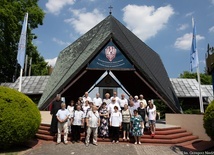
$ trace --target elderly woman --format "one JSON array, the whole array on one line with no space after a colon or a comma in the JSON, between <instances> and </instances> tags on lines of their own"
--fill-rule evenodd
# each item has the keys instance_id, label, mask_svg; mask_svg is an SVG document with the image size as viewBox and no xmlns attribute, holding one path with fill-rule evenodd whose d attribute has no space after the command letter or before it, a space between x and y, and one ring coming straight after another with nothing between
<instances>
[{"instance_id":1,"label":"elderly woman","mask_svg":"<svg viewBox=\"0 0 214 155\"><path fill-rule=\"evenodd\" d=\"M104 102L108 105L107 106L111 103L110 95L111 94L107 93L105 95L105 99L104 97L103 102Z\"/></svg>"},{"instance_id":2,"label":"elderly woman","mask_svg":"<svg viewBox=\"0 0 214 155\"><path fill-rule=\"evenodd\" d=\"M142 118L144 122L144 127L146 127L146 122L148 121L147 118L147 110L146 105L142 102L140 102L140 107L138 107L137 111L138 109L138 113ZM143 132L143 131L142 130L142 132Z\"/></svg>"},{"instance_id":3,"label":"elderly woman","mask_svg":"<svg viewBox=\"0 0 214 155\"><path fill-rule=\"evenodd\" d=\"M75 104L73 100L71 100L68 104L67 109L69 112L68 126L68 133L71 133L71 117L73 114L74 108L74 104Z\"/></svg>"},{"instance_id":4,"label":"elderly woman","mask_svg":"<svg viewBox=\"0 0 214 155\"><path fill-rule=\"evenodd\" d=\"M72 132L72 143L78 142L79 144L80 140L81 126L85 125L84 124L84 113L81 109L81 105L77 105L76 108L78 110L74 110L73 115L71 116Z\"/></svg>"},{"instance_id":5,"label":"elderly woman","mask_svg":"<svg viewBox=\"0 0 214 155\"><path fill-rule=\"evenodd\" d=\"M140 139L143 134L142 131L142 129L144 125L142 117L138 114L138 110L134 110L134 114L131 118L131 132L134 137L135 141L135 144L141 144Z\"/></svg>"},{"instance_id":6,"label":"elderly woman","mask_svg":"<svg viewBox=\"0 0 214 155\"><path fill-rule=\"evenodd\" d=\"M130 123L131 113L129 109L128 110L128 105L126 104L125 103L124 108L122 111L122 121L123 135L123 139L124 141L127 137L127 140L129 140L129 135L130 127Z\"/></svg>"},{"instance_id":7,"label":"elderly woman","mask_svg":"<svg viewBox=\"0 0 214 155\"><path fill-rule=\"evenodd\" d=\"M100 137L104 138L103 139L109 136L109 126L108 128L109 122L109 114L108 109L105 102L103 102L99 110L100 119L100 123L99 132Z\"/></svg>"},{"instance_id":8,"label":"elderly woman","mask_svg":"<svg viewBox=\"0 0 214 155\"><path fill-rule=\"evenodd\" d=\"M111 114L110 119L110 123L112 135L112 143L115 143L116 140L116 143L119 143L119 130L121 126L122 122L122 115L118 109L118 106L114 106L114 110Z\"/></svg>"}]
</instances>

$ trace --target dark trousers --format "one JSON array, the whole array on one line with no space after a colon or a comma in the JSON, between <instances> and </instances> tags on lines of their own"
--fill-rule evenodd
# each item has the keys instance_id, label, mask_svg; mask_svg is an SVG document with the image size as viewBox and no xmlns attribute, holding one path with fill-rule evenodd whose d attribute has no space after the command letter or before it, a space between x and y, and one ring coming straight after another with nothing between
<instances>
[{"instance_id":1,"label":"dark trousers","mask_svg":"<svg viewBox=\"0 0 214 155\"><path fill-rule=\"evenodd\" d=\"M72 141L79 141L80 140L81 126L75 125L73 125L72 128Z\"/></svg>"},{"instance_id":2,"label":"dark trousers","mask_svg":"<svg viewBox=\"0 0 214 155\"><path fill-rule=\"evenodd\" d=\"M111 129L112 135L112 140L119 141L119 129L121 128L117 127L113 127L112 125Z\"/></svg>"}]
</instances>

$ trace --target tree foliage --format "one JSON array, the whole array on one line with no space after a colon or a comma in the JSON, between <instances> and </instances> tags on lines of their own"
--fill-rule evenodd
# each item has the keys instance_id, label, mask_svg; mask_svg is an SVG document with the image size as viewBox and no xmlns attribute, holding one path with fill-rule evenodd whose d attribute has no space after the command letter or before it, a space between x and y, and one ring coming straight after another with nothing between
<instances>
[{"instance_id":1,"label":"tree foliage","mask_svg":"<svg viewBox=\"0 0 214 155\"><path fill-rule=\"evenodd\" d=\"M200 73L201 84L207 85L211 85L212 83L212 79L211 75L208 75L204 73ZM180 73L180 78L195 79L198 81L197 74L198 73L193 73L186 71L184 71L181 75Z\"/></svg>"},{"instance_id":2,"label":"tree foliage","mask_svg":"<svg viewBox=\"0 0 214 155\"><path fill-rule=\"evenodd\" d=\"M34 75L41 75L40 73L44 74L44 70L46 70L46 65L43 57L38 53L37 48L33 45L32 40L38 38L32 31L33 29L38 28L38 26L43 24L44 13L42 9L38 5L38 0L1 0L0 3L0 82L12 82L15 71L16 65L17 59L16 61L19 40L21 33L22 25L25 13L28 12L29 15L28 20L27 39L27 43L26 54L30 57L32 57L32 71ZM42 70L42 72L38 73L38 69ZM17 75L19 75L19 70L17 70Z\"/></svg>"},{"instance_id":3,"label":"tree foliage","mask_svg":"<svg viewBox=\"0 0 214 155\"><path fill-rule=\"evenodd\" d=\"M160 112L160 118L163 119L165 118L165 113L173 113L173 112L163 101L159 100L155 100L154 103L158 112Z\"/></svg>"}]
</instances>

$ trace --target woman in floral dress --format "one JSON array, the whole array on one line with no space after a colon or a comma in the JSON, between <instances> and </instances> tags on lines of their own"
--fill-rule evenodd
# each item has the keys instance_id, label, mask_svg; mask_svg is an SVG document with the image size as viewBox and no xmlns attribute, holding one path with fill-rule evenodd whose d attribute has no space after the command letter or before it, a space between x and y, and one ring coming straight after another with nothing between
<instances>
[{"instance_id":1,"label":"woman in floral dress","mask_svg":"<svg viewBox=\"0 0 214 155\"><path fill-rule=\"evenodd\" d=\"M109 124L109 113L105 102L103 102L99 110L100 118L100 123L99 132L99 136L103 138L103 139L109 136L109 126L108 128Z\"/></svg>"},{"instance_id":2,"label":"woman in floral dress","mask_svg":"<svg viewBox=\"0 0 214 155\"><path fill-rule=\"evenodd\" d=\"M144 125L142 117L139 115L138 116L138 111L136 110L134 110L134 114L131 118L131 132L134 137L135 141L135 144L141 144L140 139L142 135L143 135L142 130L144 127Z\"/></svg>"}]
</instances>

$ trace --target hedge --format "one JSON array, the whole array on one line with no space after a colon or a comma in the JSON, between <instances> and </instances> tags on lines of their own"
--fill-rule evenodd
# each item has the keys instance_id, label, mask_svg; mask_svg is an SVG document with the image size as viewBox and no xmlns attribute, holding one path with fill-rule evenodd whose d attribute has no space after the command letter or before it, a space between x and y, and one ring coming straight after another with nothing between
<instances>
[{"instance_id":1,"label":"hedge","mask_svg":"<svg viewBox=\"0 0 214 155\"><path fill-rule=\"evenodd\" d=\"M12 145L21 143L26 141L34 137L38 129L41 122L41 116L39 111L36 105L30 98L16 90L6 87L4 87L0 86L0 148L10 148Z\"/></svg>"},{"instance_id":2,"label":"hedge","mask_svg":"<svg viewBox=\"0 0 214 155\"><path fill-rule=\"evenodd\" d=\"M214 101L212 101L208 106L206 109L203 120L204 122L204 127L207 134L213 141L214 139Z\"/></svg>"}]
</instances>

